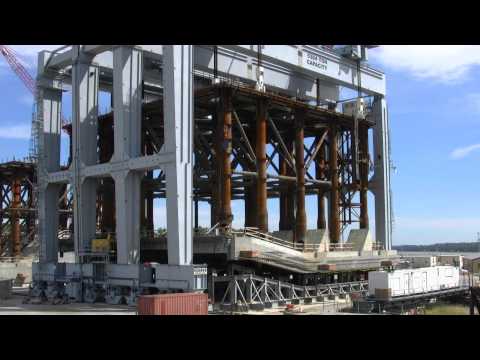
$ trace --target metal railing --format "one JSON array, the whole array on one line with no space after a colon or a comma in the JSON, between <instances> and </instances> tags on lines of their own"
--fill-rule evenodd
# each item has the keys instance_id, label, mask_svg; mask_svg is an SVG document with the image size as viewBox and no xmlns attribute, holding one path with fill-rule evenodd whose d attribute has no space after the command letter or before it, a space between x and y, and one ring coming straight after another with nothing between
<instances>
[{"instance_id":1,"label":"metal railing","mask_svg":"<svg viewBox=\"0 0 480 360\"><path fill-rule=\"evenodd\" d=\"M351 245L347 245L343 243L339 243L337 244L330 244L329 247L329 251L333 252L333 251L337 252L342 251L354 251L352 246Z\"/></svg>"},{"instance_id":2,"label":"metal railing","mask_svg":"<svg viewBox=\"0 0 480 360\"><path fill-rule=\"evenodd\" d=\"M276 237L272 236L271 234L265 233L258 231L258 229L250 227L247 227L241 230L232 230L232 234L239 234L244 235L268 242L288 248L294 250L304 252L312 252L318 249L318 244L312 244L296 243Z\"/></svg>"},{"instance_id":3,"label":"metal railing","mask_svg":"<svg viewBox=\"0 0 480 360\"><path fill-rule=\"evenodd\" d=\"M12 263L17 262L20 260L30 260L33 258L31 257L19 256L15 257L5 256L0 256L0 262L10 262Z\"/></svg>"},{"instance_id":4,"label":"metal railing","mask_svg":"<svg viewBox=\"0 0 480 360\"><path fill-rule=\"evenodd\" d=\"M70 239L72 235L72 231L68 230L60 230L58 233L58 239L64 240L66 239Z\"/></svg>"}]
</instances>

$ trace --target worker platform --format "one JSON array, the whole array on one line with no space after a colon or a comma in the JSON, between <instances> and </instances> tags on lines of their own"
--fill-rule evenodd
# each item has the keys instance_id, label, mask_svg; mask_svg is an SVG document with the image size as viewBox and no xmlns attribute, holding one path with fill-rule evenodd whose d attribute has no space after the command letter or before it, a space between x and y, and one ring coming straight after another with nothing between
<instances>
[{"instance_id":1,"label":"worker platform","mask_svg":"<svg viewBox=\"0 0 480 360\"><path fill-rule=\"evenodd\" d=\"M367 271L380 268L383 261L389 261L395 264L399 262L400 258L395 250L384 250L379 246L371 241L371 237L368 231L352 230L347 242L339 244L330 244L325 230L307 230L306 243L296 243L291 240L292 235L286 232L263 233L253 228L246 228L242 230L235 230L227 235L208 234L195 236L193 243L193 252L198 261L211 260L213 256L231 262L243 263L246 267L254 267L260 264L294 273L304 274L357 271ZM158 259L158 252L167 252L167 245L166 236L153 239L142 241L142 251L147 254L156 253ZM144 261L152 260L145 257Z\"/></svg>"}]
</instances>

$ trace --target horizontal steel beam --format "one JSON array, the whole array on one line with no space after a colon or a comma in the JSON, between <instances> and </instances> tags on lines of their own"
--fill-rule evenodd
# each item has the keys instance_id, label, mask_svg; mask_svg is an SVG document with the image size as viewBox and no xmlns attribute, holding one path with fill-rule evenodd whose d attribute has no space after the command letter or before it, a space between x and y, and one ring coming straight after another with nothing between
<instances>
[{"instance_id":1,"label":"horizontal steel beam","mask_svg":"<svg viewBox=\"0 0 480 360\"><path fill-rule=\"evenodd\" d=\"M294 77L305 76L313 81L318 78L334 84L354 88L358 87L357 65L354 61L347 59L336 53L309 45L264 45L262 51L262 65L264 68L266 85L268 82L268 70L274 71L279 73L285 72ZM360 69L362 90L371 95L385 95L385 77L383 73L363 65ZM219 54L222 47L230 50L234 52L238 58L240 54L257 59L257 45L222 45L219 49ZM252 60L255 65L257 60Z\"/></svg>"},{"instance_id":2,"label":"horizontal steel beam","mask_svg":"<svg viewBox=\"0 0 480 360\"><path fill-rule=\"evenodd\" d=\"M138 158L134 158L126 161L98 164L81 168L81 178L92 177L103 177L110 176L112 172L125 170L132 171L147 171L161 168L162 166L175 161L174 153L159 153L153 155L143 156ZM69 170L49 173L43 178L45 182L51 184L55 183L59 184L64 183L70 183L72 180L72 172Z\"/></svg>"},{"instance_id":3,"label":"horizontal steel beam","mask_svg":"<svg viewBox=\"0 0 480 360\"><path fill-rule=\"evenodd\" d=\"M322 98L337 100L338 96L338 85L356 89L358 85L357 63L333 52L307 45L264 45L262 52L262 63L265 85L280 90L291 93L292 96L303 96L312 99L316 99L316 80L320 79L320 94ZM249 82L256 82L257 56L256 45L219 45L218 50L218 73L224 76L236 78ZM360 69L362 90L369 95L385 95L386 90L384 73L363 65ZM196 45L194 55L194 61L195 69L213 75L214 67L213 46L207 45ZM96 55L93 61L106 69L112 69L112 58L108 55L113 45L83 45L84 51ZM53 55L47 62L48 66L59 70L72 64L73 50L69 50ZM161 45L137 45L143 49L145 59L150 59L162 62L163 49Z\"/></svg>"},{"instance_id":4,"label":"horizontal steel beam","mask_svg":"<svg viewBox=\"0 0 480 360\"><path fill-rule=\"evenodd\" d=\"M48 174L45 179L47 183L55 183L59 184L63 183L67 183L71 182L72 176L72 175L71 171L67 170L63 171L48 173Z\"/></svg>"}]
</instances>

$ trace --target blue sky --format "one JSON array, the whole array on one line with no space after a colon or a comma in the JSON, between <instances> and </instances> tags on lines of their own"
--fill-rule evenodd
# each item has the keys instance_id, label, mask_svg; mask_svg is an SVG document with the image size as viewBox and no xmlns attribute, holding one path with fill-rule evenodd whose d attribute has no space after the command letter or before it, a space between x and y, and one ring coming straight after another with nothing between
<instances>
[{"instance_id":1,"label":"blue sky","mask_svg":"<svg viewBox=\"0 0 480 360\"><path fill-rule=\"evenodd\" d=\"M395 220L394 245L445 242L473 241L480 230L480 217L477 204L480 200L480 188L477 184L480 177L480 125L480 46L383 46L370 52L370 65L385 72L387 77L387 99L389 108L393 162L397 170L392 175L393 200ZM33 99L25 87L9 68L4 59L0 57L0 161L27 156ZM13 46L33 76L35 70L36 50L53 46ZM271 226L275 228L278 218L278 207L272 200L269 204ZM235 220L238 225L243 221L243 204L234 201L233 208L238 215ZM165 213L159 201L156 216L158 226L164 222ZM201 205L200 216L206 225L209 221L209 208ZM312 215L309 222L311 227L317 219ZM308 202L307 211L316 211Z\"/></svg>"}]
</instances>

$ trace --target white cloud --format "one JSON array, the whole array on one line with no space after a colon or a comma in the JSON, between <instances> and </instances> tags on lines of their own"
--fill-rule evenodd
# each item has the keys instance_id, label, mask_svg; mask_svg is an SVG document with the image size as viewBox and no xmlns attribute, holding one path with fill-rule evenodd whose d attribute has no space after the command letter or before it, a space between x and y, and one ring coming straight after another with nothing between
<instances>
[{"instance_id":1,"label":"white cloud","mask_svg":"<svg viewBox=\"0 0 480 360\"><path fill-rule=\"evenodd\" d=\"M7 139L16 139L27 140L30 138L31 132L31 126L29 125L11 125L13 126L8 126L0 127L0 138Z\"/></svg>"},{"instance_id":2,"label":"white cloud","mask_svg":"<svg viewBox=\"0 0 480 360\"><path fill-rule=\"evenodd\" d=\"M472 68L480 64L480 46L473 45L385 45L371 51L371 55L372 59L377 60L384 65L394 69L405 71L417 78L434 80L445 83L460 82L464 80Z\"/></svg>"},{"instance_id":3,"label":"white cloud","mask_svg":"<svg viewBox=\"0 0 480 360\"><path fill-rule=\"evenodd\" d=\"M453 150L450 154L450 158L455 160L460 159L461 159L467 156L472 152L476 150L480 149L480 144L475 144L469 146L457 148Z\"/></svg>"}]
</instances>

